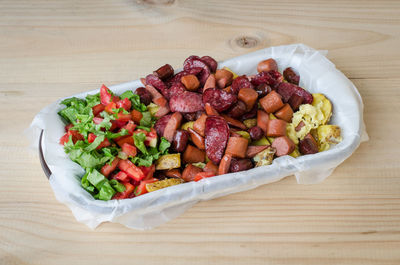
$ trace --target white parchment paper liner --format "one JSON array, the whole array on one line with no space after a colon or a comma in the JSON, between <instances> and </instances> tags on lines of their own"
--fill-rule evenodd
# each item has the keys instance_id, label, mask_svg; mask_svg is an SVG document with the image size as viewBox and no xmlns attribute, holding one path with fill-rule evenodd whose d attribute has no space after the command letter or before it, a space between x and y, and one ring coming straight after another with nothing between
<instances>
[{"instance_id":1,"label":"white parchment paper liner","mask_svg":"<svg viewBox=\"0 0 400 265\"><path fill-rule=\"evenodd\" d=\"M332 173L334 169L352 154L362 141L368 140L363 120L363 105L362 100L355 86L324 56L324 52L317 51L303 44L294 44L263 49L219 63L219 67L227 66L238 74L254 74L259 61L272 57L277 61L281 71L290 66L297 70L301 77L300 85L312 93L316 92L325 94L333 103L333 115L330 123L338 125L342 128L343 141L328 151L311 155L302 156L296 159L289 156L282 157L275 159L272 165L252 169L248 171L229 174L183 184L156 191L133 199L104 201L96 200L80 186L80 178L84 173L83 169L68 158L59 142L60 137L64 134L64 125L57 113L61 108L60 103L62 99L46 107L37 114L27 132L33 146L37 151L40 132L44 130L43 150L45 159L52 173L49 181L57 199L69 207L77 220L93 228L106 221L121 223L131 228L138 229L150 229L160 225L178 216L199 201L211 199L229 194L252 189L264 184L272 183L290 175L294 174L299 184L311 184L321 182ZM128 89L135 89L142 86L139 80L112 86L111 90L118 94ZM73 96L80 97L98 92L98 89Z\"/></svg>"}]
</instances>

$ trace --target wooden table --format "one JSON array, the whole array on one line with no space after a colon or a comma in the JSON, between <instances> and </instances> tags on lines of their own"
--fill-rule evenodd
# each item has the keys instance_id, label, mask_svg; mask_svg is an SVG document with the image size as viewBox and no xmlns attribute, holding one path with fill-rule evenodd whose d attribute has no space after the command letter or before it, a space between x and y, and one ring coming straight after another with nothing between
<instances>
[{"instance_id":1,"label":"wooden table","mask_svg":"<svg viewBox=\"0 0 400 265\"><path fill-rule=\"evenodd\" d=\"M400 264L400 150L399 146L400 52L400 1L309 1L301 3L294 1L193 1L136 1L132 0L88 1L2 0L0 4L0 161L0 264L256 264ZM167 61L177 67L190 54L209 55L221 60L265 47L291 43L303 43L318 49L330 50L328 57L357 85L365 104L365 120L370 138L323 183L316 185L298 185L293 177L254 190L200 203L175 220L151 231L135 231L118 224L105 223L93 231L76 221L67 207L57 201L41 169L37 154L27 151L28 142L23 135L35 114L58 98L97 88L103 83L110 85L139 78Z\"/></svg>"}]
</instances>

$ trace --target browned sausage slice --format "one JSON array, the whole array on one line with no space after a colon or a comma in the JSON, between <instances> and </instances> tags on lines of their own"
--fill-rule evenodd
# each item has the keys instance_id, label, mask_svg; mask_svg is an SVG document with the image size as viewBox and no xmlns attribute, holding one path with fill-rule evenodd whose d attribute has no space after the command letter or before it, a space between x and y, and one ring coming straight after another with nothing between
<instances>
[{"instance_id":1,"label":"browned sausage slice","mask_svg":"<svg viewBox=\"0 0 400 265\"><path fill-rule=\"evenodd\" d=\"M283 107L284 104L283 103L281 97L277 92L273 90L264 97L259 100L260 103L264 110L268 113L272 113L278 110Z\"/></svg>"},{"instance_id":2,"label":"browned sausage slice","mask_svg":"<svg viewBox=\"0 0 400 265\"><path fill-rule=\"evenodd\" d=\"M294 151L295 147L295 145L291 139L286 136L282 136L274 139L271 146L275 148L276 150L276 154L278 157L286 155L288 155Z\"/></svg>"},{"instance_id":3,"label":"browned sausage slice","mask_svg":"<svg viewBox=\"0 0 400 265\"><path fill-rule=\"evenodd\" d=\"M203 137L198 133L194 130L190 128L188 128L189 133L193 143L201 150L204 150L205 148L205 144L204 137Z\"/></svg>"},{"instance_id":4,"label":"browned sausage slice","mask_svg":"<svg viewBox=\"0 0 400 265\"><path fill-rule=\"evenodd\" d=\"M219 165L218 172L219 175L225 174L229 172L230 164L231 164L232 156L228 154L225 154L222 158Z\"/></svg>"},{"instance_id":5,"label":"browned sausage slice","mask_svg":"<svg viewBox=\"0 0 400 265\"><path fill-rule=\"evenodd\" d=\"M248 140L246 138L240 137L230 137L228 141L227 147L225 153L225 154L229 154L233 156L233 157L244 158L246 157L247 148L248 144Z\"/></svg>"},{"instance_id":6,"label":"browned sausage slice","mask_svg":"<svg viewBox=\"0 0 400 265\"><path fill-rule=\"evenodd\" d=\"M275 137L282 136L286 135L286 125L287 125L286 121L278 119L271 119L273 120L269 120L267 128L267 136L271 137Z\"/></svg>"},{"instance_id":7,"label":"browned sausage slice","mask_svg":"<svg viewBox=\"0 0 400 265\"><path fill-rule=\"evenodd\" d=\"M166 127L165 127L163 136L170 142L172 143L175 134L177 129L180 127L182 119L182 114L178 112L174 112L171 117L167 123Z\"/></svg>"},{"instance_id":8,"label":"browned sausage slice","mask_svg":"<svg viewBox=\"0 0 400 265\"><path fill-rule=\"evenodd\" d=\"M261 146L248 146L246 154L246 157L251 158L253 157L260 152L268 148L270 146L268 145L265 145Z\"/></svg>"},{"instance_id":9,"label":"browned sausage slice","mask_svg":"<svg viewBox=\"0 0 400 265\"><path fill-rule=\"evenodd\" d=\"M182 179L183 179L188 182L193 181L196 174L203 171L202 170L202 169L191 164L190 164L183 170L182 175Z\"/></svg>"}]
</instances>

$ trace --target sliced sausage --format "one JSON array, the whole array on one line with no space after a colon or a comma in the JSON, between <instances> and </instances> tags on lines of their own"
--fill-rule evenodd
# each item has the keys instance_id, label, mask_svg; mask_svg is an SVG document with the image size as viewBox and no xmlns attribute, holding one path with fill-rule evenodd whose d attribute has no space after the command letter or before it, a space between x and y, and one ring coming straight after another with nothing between
<instances>
[{"instance_id":1,"label":"sliced sausage","mask_svg":"<svg viewBox=\"0 0 400 265\"><path fill-rule=\"evenodd\" d=\"M210 103L206 103L205 106L205 110L207 115L214 115L218 116L219 114L211 105Z\"/></svg>"},{"instance_id":2,"label":"sliced sausage","mask_svg":"<svg viewBox=\"0 0 400 265\"><path fill-rule=\"evenodd\" d=\"M222 175L228 173L229 171L232 158L232 156L228 154L225 154L222 158L219 164L218 171L218 175Z\"/></svg>"},{"instance_id":3,"label":"sliced sausage","mask_svg":"<svg viewBox=\"0 0 400 265\"><path fill-rule=\"evenodd\" d=\"M216 60L209 56L204 56L200 58L200 60L207 64L210 69L211 72L215 72L218 66L218 64Z\"/></svg>"},{"instance_id":4,"label":"sliced sausage","mask_svg":"<svg viewBox=\"0 0 400 265\"><path fill-rule=\"evenodd\" d=\"M254 106L257 101L258 97L258 94L254 89L250 88L241 88L238 94L238 99L242 101L246 104L247 110L251 110Z\"/></svg>"},{"instance_id":5,"label":"sliced sausage","mask_svg":"<svg viewBox=\"0 0 400 265\"><path fill-rule=\"evenodd\" d=\"M224 114L221 114L221 118L222 117L226 120L229 125L237 127L243 130L246 130L247 128L241 121L234 119Z\"/></svg>"},{"instance_id":6,"label":"sliced sausage","mask_svg":"<svg viewBox=\"0 0 400 265\"><path fill-rule=\"evenodd\" d=\"M193 125L193 129L202 136L204 136L205 125L207 117L207 115L206 114L202 114L194 123Z\"/></svg>"},{"instance_id":7,"label":"sliced sausage","mask_svg":"<svg viewBox=\"0 0 400 265\"><path fill-rule=\"evenodd\" d=\"M204 137L201 136L201 135L191 128L188 128L188 131L192 140L192 141L196 146L198 148L201 150L204 150L205 148L205 144Z\"/></svg>"},{"instance_id":8,"label":"sliced sausage","mask_svg":"<svg viewBox=\"0 0 400 265\"><path fill-rule=\"evenodd\" d=\"M316 141L313 136L309 133L299 142L299 149L300 153L304 155L309 154L313 154L318 153L318 145Z\"/></svg>"},{"instance_id":9,"label":"sliced sausage","mask_svg":"<svg viewBox=\"0 0 400 265\"><path fill-rule=\"evenodd\" d=\"M218 175L218 166L213 163L212 161L208 161L204 168L203 167L203 171L207 172L211 172L215 174L216 175Z\"/></svg>"},{"instance_id":10,"label":"sliced sausage","mask_svg":"<svg viewBox=\"0 0 400 265\"><path fill-rule=\"evenodd\" d=\"M229 71L225 69L220 69L216 70L215 76L217 84L221 89L225 88L228 85L230 85L233 79L233 74Z\"/></svg>"},{"instance_id":11,"label":"sliced sausage","mask_svg":"<svg viewBox=\"0 0 400 265\"><path fill-rule=\"evenodd\" d=\"M237 100L237 96L231 93L226 92L226 91L215 88L209 88L203 92L203 102L204 104L209 103L213 108L219 112L225 111L226 110L230 108Z\"/></svg>"},{"instance_id":12,"label":"sliced sausage","mask_svg":"<svg viewBox=\"0 0 400 265\"><path fill-rule=\"evenodd\" d=\"M207 156L214 164L219 164L224 153L228 140L230 132L229 127L226 121L222 117L218 116L208 116L206 120L204 134L205 132L205 148Z\"/></svg>"},{"instance_id":13,"label":"sliced sausage","mask_svg":"<svg viewBox=\"0 0 400 265\"><path fill-rule=\"evenodd\" d=\"M186 163L191 163L204 162L205 160L205 152L191 145L187 145L187 147L183 155L183 161Z\"/></svg>"},{"instance_id":14,"label":"sliced sausage","mask_svg":"<svg viewBox=\"0 0 400 265\"><path fill-rule=\"evenodd\" d=\"M293 115L293 111L289 104L287 102L283 107L273 114L278 118L284 120L289 123L291 122Z\"/></svg>"},{"instance_id":15,"label":"sliced sausage","mask_svg":"<svg viewBox=\"0 0 400 265\"><path fill-rule=\"evenodd\" d=\"M233 80L231 88L233 93L237 95L239 93L240 89L245 88L253 88L253 86L247 76L243 75L241 76L239 76Z\"/></svg>"},{"instance_id":16,"label":"sliced sausage","mask_svg":"<svg viewBox=\"0 0 400 265\"><path fill-rule=\"evenodd\" d=\"M140 87L136 89L135 93L138 95L139 95L141 103L146 104L144 105L148 105L150 104L152 100L152 96L150 92L145 89L147 88L141 87Z\"/></svg>"},{"instance_id":17,"label":"sliced sausage","mask_svg":"<svg viewBox=\"0 0 400 265\"><path fill-rule=\"evenodd\" d=\"M272 148L273 146L276 150L276 154L278 157L291 154L295 149L295 145L291 139L286 136L282 136L275 138L273 142L272 143Z\"/></svg>"},{"instance_id":18,"label":"sliced sausage","mask_svg":"<svg viewBox=\"0 0 400 265\"><path fill-rule=\"evenodd\" d=\"M297 85L299 85L300 76L290 67L288 67L283 71L283 75L286 80L290 83Z\"/></svg>"},{"instance_id":19,"label":"sliced sausage","mask_svg":"<svg viewBox=\"0 0 400 265\"><path fill-rule=\"evenodd\" d=\"M263 131L266 136L267 134L268 129L269 115L267 113L262 110L258 110L257 113L257 126L261 128Z\"/></svg>"},{"instance_id":20,"label":"sliced sausage","mask_svg":"<svg viewBox=\"0 0 400 265\"><path fill-rule=\"evenodd\" d=\"M182 130L180 129L176 131L173 142L172 143L172 149L177 152L180 153L184 152L187 146L187 145L189 138L189 134L186 130Z\"/></svg>"},{"instance_id":21,"label":"sliced sausage","mask_svg":"<svg viewBox=\"0 0 400 265\"><path fill-rule=\"evenodd\" d=\"M247 108L245 103L243 101L239 100L238 99L237 103L232 106L228 111L228 115L232 117L237 119L242 117L247 112Z\"/></svg>"},{"instance_id":22,"label":"sliced sausage","mask_svg":"<svg viewBox=\"0 0 400 265\"><path fill-rule=\"evenodd\" d=\"M259 146L255 146L249 145L251 146L248 146L246 154L246 157L251 158L258 154L260 152L268 148L270 146L268 145Z\"/></svg>"},{"instance_id":23,"label":"sliced sausage","mask_svg":"<svg viewBox=\"0 0 400 265\"><path fill-rule=\"evenodd\" d=\"M183 170L182 175L182 179L186 181L187 182L193 181L195 176L199 173L202 172L202 169L191 164L190 164Z\"/></svg>"},{"instance_id":24,"label":"sliced sausage","mask_svg":"<svg viewBox=\"0 0 400 265\"><path fill-rule=\"evenodd\" d=\"M164 135L164 131L167 124L172 115L173 114L169 114L162 117L155 123L154 127L159 137L160 137Z\"/></svg>"},{"instance_id":25,"label":"sliced sausage","mask_svg":"<svg viewBox=\"0 0 400 265\"><path fill-rule=\"evenodd\" d=\"M272 90L269 94L259 100L260 103L263 109L268 113L272 113L278 110L283 107L284 104L283 103L281 97L277 92L273 91Z\"/></svg>"},{"instance_id":26,"label":"sliced sausage","mask_svg":"<svg viewBox=\"0 0 400 265\"><path fill-rule=\"evenodd\" d=\"M269 72L271 70L278 70L278 68L277 64L275 60L271 58L269 58L269 59L261 61L257 66L257 71L260 72Z\"/></svg>"},{"instance_id":27,"label":"sliced sausage","mask_svg":"<svg viewBox=\"0 0 400 265\"><path fill-rule=\"evenodd\" d=\"M286 128L287 122L283 120L279 119L270 119L267 126L267 136L271 137L275 137L282 136L286 135Z\"/></svg>"},{"instance_id":28,"label":"sliced sausage","mask_svg":"<svg viewBox=\"0 0 400 265\"><path fill-rule=\"evenodd\" d=\"M248 144L248 140L246 138L240 137L230 137L226 148L225 154L229 154L233 156L233 157L244 158L246 157L247 148Z\"/></svg>"},{"instance_id":29,"label":"sliced sausage","mask_svg":"<svg viewBox=\"0 0 400 265\"><path fill-rule=\"evenodd\" d=\"M259 126L255 126L251 128L248 131L250 135L251 139L255 141L260 139L264 136L264 132Z\"/></svg>"},{"instance_id":30,"label":"sliced sausage","mask_svg":"<svg viewBox=\"0 0 400 265\"><path fill-rule=\"evenodd\" d=\"M187 90L192 91L196 91L200 85L200 83L196 76L194 75L186 75L181 78L181 83L185 86Z\"/></svg>"},{"instance_id":31,"label":"sliced sausage","mask_svg":"<svg viewBox=\"0 0 400 265\"><path fill-rule=\"evenodd\" d=\"M166 65L162 66L155 71L153 73L160 78L160 79L164 81L169 78L173 76L174 72L174 70L172 66L168 64L164 64Z\"/></svg>"},{"instance_id":32,"label":"sliced sausage","mask_svg":"<svg viewBox=\"0 0 400 265\"><path fill-rule=\"evenodd\" d=\"M175 168L176 169L171 169L166 171L165 174L166 177L175 178L182 178L182 175L180 170Z\"/></svg>"},{"instance_id":33,"label":"sliced sausage","mask_svg":"<svg viewBox=\"0 0 400 265\"><path fill-rule=\"evenodd\" d=\"M151 94L152 98L153 101L158 98L163 97L161 93L159 93L157 89L150 85L146 85L145 89Z\"/></svg>"},{"instance_id":34,"label":"sliced sausage","mask_svg":"<svg viewBox=\"0 0 400 265\"><path fill-rule=\"evenodd\" d=\"M238 172L248 170L254 167L254 166L250 159L234 159L232 158L230 166L230 172L235 173L233 172Z\"/></svg>"},{"instance_id":35,"label":"sliced sausage","mask_svg":"<svg viewBox=\"0 0 400 265\"><path fill-rule=\"evenodd\" d=\"M173 139L174 141L174 136L177 130L180 126L182 121L182 114L178 112L174 112L166 125L163 136L170 142L172 143Z\"/></svg>"},{"instance_id":36,"label":"sliced sausage","mask_svg":"<svg viewBox=\"0 0 400 265\"><path fill-rule=\"evenodd\" d=\"M211 88L216 88L216 81L215 76L214 74L210 74L210 75L207 79L205 83L203 88L203 92L208 89Z\"/></svg>"},{"instance_id":37,"label":"sliced sausage","mask_svg":"<svg viewBox=\"0 0 400 265\"><path fill-rule=\"evenodd\" d=\"M202 95L194 92L192 92L186 91L182 93L177 95L174 95L170 98L169 105L172 112L192 113L198 111L203 110Z\"/></svg>"}]
</instances>

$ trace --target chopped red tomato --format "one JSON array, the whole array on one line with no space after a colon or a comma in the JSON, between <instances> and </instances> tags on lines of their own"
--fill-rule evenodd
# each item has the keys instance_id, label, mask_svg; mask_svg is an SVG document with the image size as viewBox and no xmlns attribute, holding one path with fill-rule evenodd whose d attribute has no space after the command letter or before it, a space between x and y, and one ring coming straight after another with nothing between
<instances>
[{"instance_id":1,"label":"chopped red tomato","mask_svg":"<svg viewBox=\"0 0 400 265\"><path fill-rule=\"evenodd\" d=\"M194 181L196 181L196 182L202 179L212 177L216 175L212 172L200 172L198 173L194 176Z\"/></svg>"},{"instance_id":2,"label":"chopped red tomato","mask_svg":"<svg viewBox=\"0 0 400 265\"><path fill-rule=\"evenodd\" d=\"M118 166L120 169L128 174L128 176L137 181L139 181L143 179L145 177L142 171L135 165L130 161L128 160L120 160L118 164Z\"/></svg>"},{"instance_id":3,"label":"chopped red tomato","mask_svg":"<svg viewBox=\"0 0 400 265\"><path fill-rule=\"evenodd\" d=\"M117 143L121 148L125 142L126 143L127 143L131 145L134 145L134 140L132 136L127 136L123 137L117 141Z\"/></svg>"},{"instance_id":4,"label":"chopped red tomato","mask_svg":"<svg viewBox=\"0 0 400 265\"><path fill-rule=\"evenodd\" d=\"M136 156L137 152L137 150L135 146L127 143L124 143L122 146L122 152L123 152L129 156L134 157Z\"/></svg>"},{"instance_id":5,"label":"chopped red tomato","mask_svg":"<svg viewBox=\"0 0 400 265\"><path fill-rule=\"evenodd\" d=\"M144 144L147 146L156 147L157 143L157 133L155 129L151 127L150 132L149 132L143 129L137 129L134 133L134 134L139 133L144 133L146 136L146 140L145 138Z\"/></svg>"},{"instance_id":6,"label":"chopped red tomato","mask_svg":"<svg viewBox=\"0 0 400 265\"><path fill-rule=\"evenodd\" d=\"M124 171L119 171L115 176L114 174L114 178L121 181L126 182L128 182L130 178L129 177Z\"/></svg>"},{"instance_id":7,"label":"chopped red tomato","mask_svg":"<svg viewBox=\"0 0 400 265\"><path fill-rule=\"evenodd\" d=\"M109 89L103 84L100 89L100 100L101 104L106 105L104 106L108 105L111 101L112 97L112 95Z\"/></svg>"},{"instance_id":8,"label":"chopped red tomato","mask_svg":"<svg viewBox=\"0 0 400 265\"><path fill-rule=\"evenodd\" d=\"M151 179L142 181L141 181L139 185L136 187L134 192L135 194L135 196L139 196L149 192L146 190L146 184L151 183L158 181L158 179L154 178Z\"/></svg>"},{"instance_id":9,"label":"chopped red tomato","mask_svg":"<svg viewBox=\"0 0 400 265\"><path fill-rule=\"evenodd\" d=\"M84 136L79 133L78 131L74 130L70 130L60 138L60 144L64 145L64 144L68 142L69 138L69 136L72 136L72 140L74 144L79 140L84 140Z\"/></svg>"},{"instance_id":10,"label":"chopped red tomato","mask_svg":"<svg viewBox=\"0 0 400 265\"><path fill-rule=\"evenodd\" d=\"M110 131L115 131L116 129L121 128L127 124L127 122L125 121L113 120L111 121L112 127L111 125Z\"/></svg>"},{"instance_id":11,"label":"chopped red tomato","mask_svg":"<svg viewBox=\"0 0 400 265\"><path fill-rule=\"evenodd\" d=\"M105 106L102 104L98 104L92 107L92 111L94 116L98 116L101 112L105 110Z\"/></svg>"},{"instance_id":12,"label":"chopped red tomato","mask_svg":"<svg viewBox=\"0 0 400 265\"><path fill-rule=\"evenodd\" d=\"M69 137L70 135L68 132L64 134L60 139L59 143L63 145L69 141Z\"/></svg>"},{"instance_id":13,"label":"chopped red tomato","mask_svg":"<svg viewBox=\"0 0 400 265\"><path fill-rule=\"evenodd\" d=\"M128 98L124 98L124 99L117 101L116 104L117 108L123 108L127 111L130 111L131 107L131 102Z\"/></svg>"},{"instance_id":14,"label":"chopped red tomato","mask_svg":"<svg viewBox=\"0 0 400 265\"><path fill-rule=\"evenodd\" d=\"M95 148L98 150L104 147L110 146L111 145L110 141L106 138ZM89 133L88 138L88 142L90 143L94 142L94 140L98 137L95 134L91 133Z\"/></svg>"},{"instance_id":15,"label":"chopped red tomato","mask_svg":"<svg viewBox=\"0 0 400 265\"><path fill-rule=\"evenodd\" d=\"M153 177L153 175L155 171L155 164L152 164L150 167L140 166L139 167L145 176L143 179L144 180L152 179Z\"/></svg>"},{"instance_id":16,"label":"chopped red tomato","mask_svg":"<svg viewBox=\"0 0 400 265\"><path fill-rule=\"evenodd\" d=\"M121 128L124 129L126 129L128 132L130 136L131 134L132 136L134 129L135 131L136 125L133 121L129 120L131 121L127 121L129 122Z\"/></svg>"},{"instance_id":17,"label":"chopped red tomato","mask_svg":"<svg viewBox=\"0 0 400 265\"><path fill-rule=\"evenodd\" d=\"M121 100L120 99L118 96L113 96L111 101L115 103L116 103Z\"/></svg>"},{"instance_id":18,"label":"chopped red tomato","mask_svg":"<svg viewBox=\"0 0 400 265\"><path fill-rule=\"evenodd\" d=\"M95 124L100 124L103 120L103 118L95 117L94 116L93 121Z\"/></svg>"},{"instance_id":19,"label":"chopped red tomato","mask_svg":"<svg viewBox=\"0 0 400 265\"><path fill-rule=\"evenodd\" d=\"M74 126L71 122L69 125L68 123L65 127L65 132L67 132Z\"/></svg>"},{"instance_id":20,"label":"chopped red tomato","mask_svg":"<svg viewBox=\"0 0 400 265\"><path fill-rule=\"evenodd\" d=\"M122 122L126 122L130 121L132 117L131 114L127 114L119 113L117 114L118 118L115 120Z\"/></svg>"},{"instance_id":21,"label":"chopped red tomato","mask_svg":"<svg viewBox=\"0 0 400 265\"><path fill-rule=\"evenodd\" d=\"M111 164L110 166L107 162L101 169L101 173L105 176L108 177L111 173L111 172L115 170L117 166L120 159L119 158L115 158Z\"/></svg>"},{"instance_id":22,"label":"chopped red tomato","mask_svg":"<svg viewBox=\"0 0 400 265\"><path fill-rule=\"evenodd\" d=\"M125 199L131 197L131 196L134 191L134 187L135 188L131 183L127 182L122 182L122 183L125 187L125 191L116 193L113 197L113 199Z\"/></svg>"},{"instance_id":23,"label":"chopped red tomato","mask_svg":"<svg viewBox=\"0 0 400 265\"><path fill-rule=\"evenodd\" d=\"M105 106L105 111L108 113L112 113L110 114L114 113L113 110L114 109L116 109L116 103L112 102L111 102Z\"/></svg>"}]
</instances>

